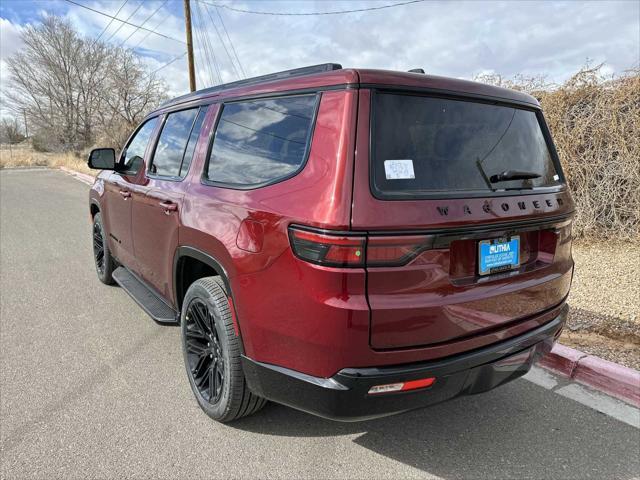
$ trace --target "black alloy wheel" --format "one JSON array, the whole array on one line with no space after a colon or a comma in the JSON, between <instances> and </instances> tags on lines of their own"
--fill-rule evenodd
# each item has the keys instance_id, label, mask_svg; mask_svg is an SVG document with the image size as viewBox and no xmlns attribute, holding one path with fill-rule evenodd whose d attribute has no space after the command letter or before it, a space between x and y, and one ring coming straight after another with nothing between
<instances>
[{"instance_id":1,"label":"black alloy wheel","mask_svg":"<svg viewBox=\"0 0 640 480\"><path fill-rule=\"evenodd\" d=\"M215 325L216 320L205 302L198 298L194 298L188 306L185 318L186 324L185 339L189 372L195 385L202 396L208 403L215 404L220 400L225 378L225 363L222 348Z\"/></svg>"}]
</instances>

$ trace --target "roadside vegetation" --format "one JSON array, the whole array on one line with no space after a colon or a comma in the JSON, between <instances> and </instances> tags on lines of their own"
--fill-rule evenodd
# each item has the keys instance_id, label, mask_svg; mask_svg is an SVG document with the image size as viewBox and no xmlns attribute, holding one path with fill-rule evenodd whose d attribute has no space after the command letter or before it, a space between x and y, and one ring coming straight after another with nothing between
<instances>
[{"instance_id":1,"label":"roadside vegetation","mask_svg":"<svg viewBox=\"0 0 640 480\"><path fill-rule=\"evenodd\" d=\"M571 315L561 341L587 352L640 369L640 70L636 68L617 76L605 76L601 65L582 69L561 85L549 84L544 77L506 79L498 75L481 76L475 80L529 92L540 101L553 136L577 207L574 229L576 270L570 299ZM63 166L86 173L96 174L86 167L86 154L93 145L121 147L127 136L146 114L166 98L166 86L129 51L84 39L64 20L51 16L40 25L27 27L24 33L25 49L7 61L12 80L3 95L3 101L14 113L14 119L4 119L0 125L0 168L23 166Z\"/></svg>"}]
</instances>

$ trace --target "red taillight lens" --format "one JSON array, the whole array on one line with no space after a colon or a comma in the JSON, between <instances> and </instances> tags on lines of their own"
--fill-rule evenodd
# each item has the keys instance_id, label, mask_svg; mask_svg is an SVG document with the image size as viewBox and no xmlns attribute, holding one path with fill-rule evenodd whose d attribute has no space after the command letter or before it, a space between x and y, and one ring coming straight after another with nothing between
<instances>
[{"instance_id":1,"label":"red taillight lens","mask_svg":"<svg viewBox=\"0 0 640 480\"><path fill-rule=\"evenodd\" d=\"M432 246L433 236L416 235L414 236L370 236L367 241L366 262L367 266L398 266L407 264L410 261L420 252Z\"/></svg>"},{"instance_id":2,"label":"red taillight lens","mask_svg":"<svg viewBox=\"0 0 640 480\"><path fill-rule=\"evenodd\" d=\"M357 236L333 235L308 231L290 227L289 232L292 248L296 256L306 261L322 265L340 267L363 267L365 264L365 248L366 238L362 236Z\"/></svg>"},{"instance_id":3,"label":"red taillight lens","mask_svg":"<svg viewBox=\"0 0 640 480\"><path fill-rule=\"evenodd\" d=\"M400 266L405 265L415 258L423 250L432 248L434 236L424 235L396 236L378 236L348 235L341 233L317 232L296 227L289 227L289 234L293 252L301 259L321 265L343 267L365 267Z\"/></svg>"}]
</instances>

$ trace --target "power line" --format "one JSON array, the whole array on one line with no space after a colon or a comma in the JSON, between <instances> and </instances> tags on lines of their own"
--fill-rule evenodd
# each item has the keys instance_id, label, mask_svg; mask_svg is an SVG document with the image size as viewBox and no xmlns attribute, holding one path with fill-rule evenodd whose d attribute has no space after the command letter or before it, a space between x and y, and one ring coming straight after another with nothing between
<instances>
[{"instance_id":1,"label":"power line","mask_svg":"<svg viewBox=\"0 0 640 480\"><path fill-rule=\"evenodd\" d=\"M136 48L146 40L151 34L151 33L155 33L156 29L166 20L171 16L171 12L168 12L148 33L132 48Z\"/></svg>"},{"instance_id":2,"label":"power line","mask_svg":"<svg viewBox=\"0 0 640 480\"><path fill-rule=\"evenodd\" d=\"M69 3L75 5L93 12L116 20L120 22L134 27L138 27L142 30L153 33L164 38L178 42L186 45L186 42L164 34L126 21L119 19L114 16L105 13L77 2L73 0L63 0Z\"/></svg>"},{"instance_id":3,"label":"power line","mask_svg":"<svg viewBox=\"0 0 640 480\"><path fill-rule=\"evenodd\" d=\"M214 49L208 34L208 30L204 28L205 26L204 15L200 9L200 5L196 1L195 5L201 32L205 47L208 48L210 58L213 64L216 74L218 80L216 84L214 79L212 74L212 85L221 84L222 80L221 72Z\"/></svg>"},{"instance_id":4,"label":"power line","mask_svg":"<svg viewBox=\"0 0 640 480\"><path fill-rule=\"evenodd\" d=\"M165 0L155 11L144 20L142 24L133 31L119 46L120 47L121 47L136 33L140 30L140 28L144 26L159 10L165 6L168 1L169 0Z\"/></svg>"},{"instance_id":5,"label":"power line","mask_svg":"<svg viewBox=\"0 0 640 480\"><path fill-rule=\"evenodd\" d=\"M236 12L261 15L284 16L308 16L331 15L354 13L371 11L384 9L423 2L427 0L410 0L397 3L358 9L344 10L321 12L298 13L278 12L272 12L248 10L234 7L227 4L217 4L205 1L206 0L199 0L204 3L216 7L224 8Z\"/></svg>"},{"instance_id":6,"label":"power line","mask_svg":"<svg viewBox=\"0 0 640 480\"><path fill-rule=\"evenodd\" d=\"M111 18L111 19L107 25L101 32L98 37L94 40L94 44L99 41L99 40L102 36L112 24L115 18ZM119 8L115 14L116 18L124 6L128 3L129 0L124 0L124 1Z\"/></svg>"},{"instance_id":7,"label":"power line","mask_svg":"<svg viewBox=\"0 0 640 480\"><path fill-rule=\"evenodd\" d=\"M202 4L204 5L204 10L206 11L220 41L231 63L233 69L237 78L239 79L241 78L238 70L235 65L233 58L230 53L223 39L217 26L214 21L213 17L206 4Z\"/></svg>"},{"instance_id":8,"label":"power line","mask_svg":"<svg viewBox=\"0 0 640 480\"><path fill-rule=\"evenodd\" d=\"M232 41L231 40L222 16L217 6L215 10L218 16L229 43L234 54L240 69L244 78L246 78L246 73L242 65L236 50Z\"/></svg>"},{"instance_id":9,"label":"power line","mask_svg":"<svg viewBox=\"0 0 640 480\"><path fill-rule=\"evenodd\" d=\"M114 31L106 41L108 43L120 30L124 25L124 23L123 23ZM132 12L126 20L127 21L131 19L135 14L142 6L143 2L141 1L137 8Z\"/></svg>"},{"instance_id":10,"label":"power line","mask_svg":"<svg viewBox=\"0 0 640 480\"><path fill-rule=\"evenodd\" d=\"M182 54L176 56L172 59L153 71L148 75L147 74L147 78L151 77L151 76L161 70L187 55L187 52L183 52Z\"/></svg>"}]
</instances>

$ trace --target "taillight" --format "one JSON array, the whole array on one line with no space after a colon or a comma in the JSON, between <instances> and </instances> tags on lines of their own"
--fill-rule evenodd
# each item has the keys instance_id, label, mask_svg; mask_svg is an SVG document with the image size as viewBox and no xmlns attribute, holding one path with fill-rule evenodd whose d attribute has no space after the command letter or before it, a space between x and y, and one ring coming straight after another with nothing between
<instances>
[{"instance_id":1,"label":"taillight","mask_svg":"<svg viewBox=\"0 0 640 480\"><path fill-rule=\"evenodd\" d=\"M434 237L429 235L391 236L386 235L380 236L348 235L342 233L316 232L289 226L289 232L292 248L296 256L304 260L321 265L341 267L365 267L400 266L405 265L415 258L422 251L432 247Z\"/></svg>"},{"instance_id":2,"label":"taillight","mask_svg":"<svg viewBox=\"0 0 640 480\"><path fill-rule=\"evenodd\" d=\"M347 236L339 234L333 235L308 231L290 227L289 232L292 248L296 256L306 261L326 266L343 267L363 267L365 264L365 248L366 238L362 236Z\"/></svg>"},{"instance_id":3,"label":"taillight","mask_svg":"<svg viewBox=\"0 0 640 480\"><path fill-rule=\"evenodd\" d=\"M433 242L433 236L417 235L413 236L371 236L367 238L366 265L370 267L381 266L399 266L407 264L420 252L431 247Z\"/></svg>"}]
</instances>

